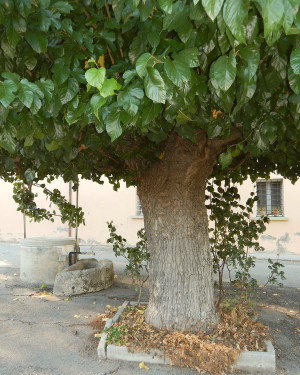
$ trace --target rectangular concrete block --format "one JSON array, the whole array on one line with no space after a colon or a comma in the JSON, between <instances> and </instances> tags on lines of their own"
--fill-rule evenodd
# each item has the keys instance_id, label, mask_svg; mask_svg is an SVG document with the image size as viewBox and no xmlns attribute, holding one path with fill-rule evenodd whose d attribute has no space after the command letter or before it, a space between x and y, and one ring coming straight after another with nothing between
<instances>
[{"instance_id":1,"label":"rectangular concrete block","mask_svg":"<svg viewBox=\"0 0 300 375\"><path fill-rule=\"evenodd\" d=\"M266 374L271 375L276 374L276 360L275 351L271 341L267 341L266 344L267 348L266 352L251 351L247 352L243 352L237 360L233 368L239 370L243 371L247 371L254 374Z\"/></svg>"},{"instance_id":2,"label":"rectangular concrete block","mask_svg":"<svg viewBox=\"0 0 300 375\"><path fill-rule=\"evenodd\" d=\"M112 319L112 323L114 323L118 321L121 315L128 305L129 303L129 301L125 301L121 306L119 310L116 313Z\"/></svg>"},{"instance_id":3,"label":"rectangular concrete block","mask_svg":"<svg viewBox=\"0 0 300 375\"><path fill-rule=\"evenodd\" d=\"M97 350L99 359L106 359L107 357L107 348L106 341L108 334L104 332L103 332L101 336L100 342L99 342Z\"/></svg>"},{"instance_id":4,"label":"rectangular concrete block","mask_svg":"<svg viewBox=\"0 0 300 375\"><path fill-rule=\"evenodd\" d=\"M165 362L164 358L159 351L152 351L149 353L130 352L127 347L121 346L112 345L108 345L107 348L107 357L108 359L128 361L138 362L142 362L154 364L165 364Z\"/></svg>"},{"instance_id":5,"label":"rectangular concrete block","mask_svg":"<svg viewBox=\"0 0 300 375\"><path fill-rule=\"evenodd\" d=\"M104 330L105 332L105 330L110 328L113 322L112 323L112 319L108 319L105 324Z\"/></svg>"}]
</instances>

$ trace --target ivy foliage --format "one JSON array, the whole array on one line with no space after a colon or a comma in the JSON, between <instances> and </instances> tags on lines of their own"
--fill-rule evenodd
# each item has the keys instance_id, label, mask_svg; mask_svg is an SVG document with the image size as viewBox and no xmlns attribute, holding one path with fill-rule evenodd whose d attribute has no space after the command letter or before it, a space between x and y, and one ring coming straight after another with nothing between
<instances>
[{"instance_id":1,"label":"ivy foliage","mask_svg":"<svg viewBox=\"0 0 300 375\"><path fill-rule=\"evenodd\" d=\"M300 0L86 0L78 1L55 0L0 0L0 175L7 180L21 179L26 183L31 183L28 171L35 171L34 183L48 176L62 175L66 181L76 181L78 176L101 183L101 176L107 176L117 189L120 179L124 179L130 186L136 184L141 173L159 159L170 134L175 133L196 143L197 130L205 130L208 138L228 139L236 128L240 131L240 141L228 147L219 157L219 164L224 170L243 161L248 174L276 170L283 175L293 179L299 177L300 131Z\"/></svg>"}]
</instances>

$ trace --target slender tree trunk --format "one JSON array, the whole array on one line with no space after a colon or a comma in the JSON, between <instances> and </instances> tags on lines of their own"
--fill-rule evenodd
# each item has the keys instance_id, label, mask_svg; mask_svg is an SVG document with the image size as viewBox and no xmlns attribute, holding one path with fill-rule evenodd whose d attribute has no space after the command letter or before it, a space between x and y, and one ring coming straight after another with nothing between
<instances>
[{"instance_id":1,"label":"slender tree trunk","mask_svg":"<svg viewBox=\"0 0 300 375\"><path fill-rule=\"evenodd\" d=\"M152 166L143 176L141 184L138 189L138 193L141 200L145 221L145 226L150 254L150 299L146 314L147 322L157 328L164 328L174 330L202 330L217 322L217 317L214 306L212 270L212 257L210 253L208 235L208 222L205 204L205 195L206 179L209 175L217 158L206 149L207 141L196 144L181 138L174 136L168 141L162 161Z\"/></svg>"}]
</instances>

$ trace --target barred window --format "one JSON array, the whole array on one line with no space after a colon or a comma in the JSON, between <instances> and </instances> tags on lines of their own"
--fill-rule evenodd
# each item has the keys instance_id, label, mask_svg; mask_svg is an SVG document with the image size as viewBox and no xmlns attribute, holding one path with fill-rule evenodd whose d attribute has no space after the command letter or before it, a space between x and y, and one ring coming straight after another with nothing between
<instances>
[{"instance_id":1,"label":"barred window","mask_svg":"<svg viewBox=\"0 0 300 375\"><path fill-rule=\"evenodd\" d=\"M136 201L137 203L136 206L136 215L139 216L143 216L143 213L141 203L139 198L137 194L136 196L137 197Z\"/></svg>"},{"instance_id":2,"label":"barred window","mask_svg":"<svg viewBox=\"0 0 300 375\"><path fill-rule=\"evenodd\" d=\"M278 216L283 216L284 211L283 208L283 181L280 179L272 179L270 180L258 180L256 184L257 188L258 203L257 204L257 216L265 215Z\"/></svg>"}]
</instances>

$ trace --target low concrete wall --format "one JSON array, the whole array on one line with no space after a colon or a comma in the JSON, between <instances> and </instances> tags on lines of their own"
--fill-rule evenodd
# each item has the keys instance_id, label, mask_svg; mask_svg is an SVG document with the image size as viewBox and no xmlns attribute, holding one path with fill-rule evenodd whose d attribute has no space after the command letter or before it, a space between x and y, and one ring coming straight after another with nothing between
<instances>
[{"instance_id":1,"label":"low concrete wall","mask_svg":"<svg viewBox=\"0 0 300 375\"><path fill-rule=\"evenodd\" d=\"M71 238L60 238L56 239L50 238L29 238L21 241L21 262L20 277L22 281L27 282L38 287L43 284L53 286L56 275L68 266L68 253L74 251L75 239Z\"/></svg>"}]
</instances>

